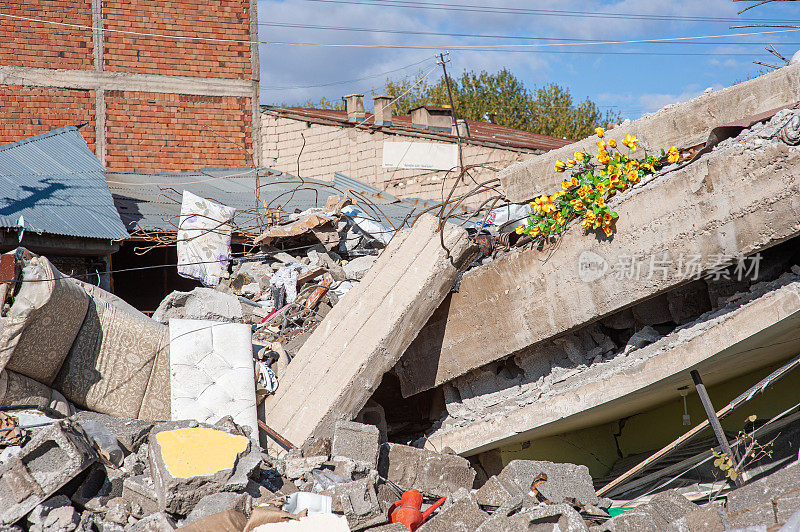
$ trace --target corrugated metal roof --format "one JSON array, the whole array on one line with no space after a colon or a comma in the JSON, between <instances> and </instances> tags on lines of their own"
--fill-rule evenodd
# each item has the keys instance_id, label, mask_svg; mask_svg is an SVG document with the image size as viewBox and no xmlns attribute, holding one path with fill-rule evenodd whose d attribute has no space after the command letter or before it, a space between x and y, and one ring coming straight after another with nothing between
<instances>
[{"instance_id":1,"label":"corrugated metal roof","mask_svg":"<svg viewBox=\"0 0 800 532\"><path fill-rule=\"evenodd\" d=\"M198 196L238 209L234 219L235 225L245 232L259 232L258 226L254 218L256 180L254 169L216 169L197 172L169 173L119 173L107 172L106 177L119 213L130 232L138 228L171 232L176 230L180 212L182 192L187 190ZM266 168L258 171L260 188L261 214L265 213L264 202L273 209L280 205L283 212L305 211L310 208L324 206L329 196L336 195L342 196L350 190L360 193L355 198L364 211L391 226L398 227L407 219L411 220L420 211L436 202L421 200L397 200L385 192L342 174L332 183L309 179L300 179L290 174Z\"/></svg>"},{"instance_id":2,"label":"corrugated metal roof","mask_svg":"<svg viewBox=\"0 0 800 532\"><path fill-rule=\"evenodd\" d=\"M40 233L112 240L124 238L128 236L116 210L104 178L104 168L88 147L77 127L68 126L12 143L0 146L0 227L12 228L18 226L19 218L23 217L25 230Z\"/></svg>"}]
</instances>

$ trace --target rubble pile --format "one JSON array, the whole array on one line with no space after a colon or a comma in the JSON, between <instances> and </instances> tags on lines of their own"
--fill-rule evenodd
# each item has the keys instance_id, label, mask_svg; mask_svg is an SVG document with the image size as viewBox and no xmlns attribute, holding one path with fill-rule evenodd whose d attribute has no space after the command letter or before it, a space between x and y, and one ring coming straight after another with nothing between
<instances>
[{"instance_id":1,"label":"rubble pile","mask_svg":"<svg viewBox=\"0 0 800 532\"><path fill-rule=\"evenodd\" d=\"M213 425L191 421L145 422L82 411L68 418L48 409L19 409L11 413L23 435L22 441L6 442L0 455L0 522L7 530L66 531L270 530L283 530L282 523L294 522L298 526L286 530L319 530L323 523L332 530L511 531L523 530L602 531L719 531L751 525L771 525L787 522L800 507L800 461L727 494L727 505L718 500L700 506L672 489L615 511L623 502L597 498L586 466L514 459L477 489L473 489L476 471L460 456L380 441L378 428L354 422L337 422L332 440L321 441L305 452L294 449L279 458L265 453L251 437L250 431L227 418ZM404 520L393 519L401 501L414 501L422 502L416 509L419 518L435 501L440 503L419 528L406 528Z\"/></svg>"}]
</instances>

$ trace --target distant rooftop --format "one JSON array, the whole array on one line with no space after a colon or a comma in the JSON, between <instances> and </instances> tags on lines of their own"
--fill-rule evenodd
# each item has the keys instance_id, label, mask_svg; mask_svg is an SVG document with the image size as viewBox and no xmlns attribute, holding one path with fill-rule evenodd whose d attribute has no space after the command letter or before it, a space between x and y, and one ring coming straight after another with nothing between
<instances>
[{"instance_id":1,"label":"distant rooftop","mask_svg":"<svg viewBox=\"0 0 800 532\"><path fill-rule=\"evenodd\" d=\"M547 151L571 144L572 140L533 133L510 127L483 121L465 120L469 128L469 137L465 141L480 144L491 144L503 147L531 150L542 150ZM355 127L354 122L348 122L347 111L339 110L300 108L294 107L263 106L264 109L274 112L283 117L319 123L331 123L345 127ZM405 133L414 133L434 136L444 141L455 142L457 137L449 132L424 129L412 126L411 115L392 115L392 126L377 126L373 124L374 117L373 113L367 113L363 125L369 127L401 135ZM420 106L432 111L451 111L446 107Z\"/></svg>"}]
</instances>

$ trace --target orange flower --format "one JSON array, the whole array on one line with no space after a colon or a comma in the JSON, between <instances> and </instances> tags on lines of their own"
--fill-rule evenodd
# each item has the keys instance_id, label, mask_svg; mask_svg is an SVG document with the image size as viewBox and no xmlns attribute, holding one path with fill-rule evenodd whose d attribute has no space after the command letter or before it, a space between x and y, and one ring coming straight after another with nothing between
<instances>
[{"instance_id":1,"label":"orange flower","mask_svg":"<svg viewBox=\"0 0 800 532\"><path fill-rule=\"evenodd\" d=\"M603 229L606 236L609 237L613 234L613 230L608 226L603 227Z\"/></svg>"}]
</instances>

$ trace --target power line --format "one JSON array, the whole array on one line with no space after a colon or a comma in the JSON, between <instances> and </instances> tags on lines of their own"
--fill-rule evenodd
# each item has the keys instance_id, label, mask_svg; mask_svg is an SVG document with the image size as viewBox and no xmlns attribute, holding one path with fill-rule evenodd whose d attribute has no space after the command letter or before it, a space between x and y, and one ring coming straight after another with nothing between
<instances>
[{"instance_id":1,"label":"power line","mask_svg":"<svg viewBox=\"0 0 800 532\"><path fill-rule=\"evenodd\" d=\"M372 0L368 2L361 0L305 0L311 2L389 7L409 9L416 9L486 13L520 15L571 17L580 16L588 18L604 18L661 21L673 22L677 20L695 22L742 22L742 18L734 17L712 17L669 15L662 15L627 13L611 13L591 11L582 11L496 7L492 7L470 4L454 4L435 2L426 2L403 0ZM782 19L762 19L758 22L786 22Z\"/></svg>"},{"instance_id":2,"label":"power line","mask_svg":"<svg viewBox=\"0 0 800 532\"><path fill-rule=\"evenodd\" d=\"M419 49L434 50L445 49L481 51L499 51L506 52L512 49L529 49L558 46L579 46L652 43L673 42L757 35L776 34L800 31L800 28L753 32L696 36L675 37L637 40L623 40L588 42L545 43L527 44L469 45L458 45L454 46L442 45L435 46L388 44L333 43L268 41L259 41L191 36L182 36L125 30L95 28L91 26L52 21L43 19L0 13L0 17L85 29L105 33L115 33L187 41L251 44L322 47L343 48Z\"/></svg>"},{"instance_id":3,"label":"power line","mask_svg":"<svg viewBox=\"0 0 800 532\"><path fill-rule=\"evenodd\" d=\"M487 38L517 40L558 41L583 42L592 43L601 41L597 39L565 38L553 37L540 37L520 35L485 34L454 32L445 32L425 31L406 29L387 29L341 26L333 26L288 22L272 21L270 22L258 22L257 26L284 28L355 32L377 33L407 35L446 36L450 37ZM241 24L240 20L233 19L229 21L211 17L200 18L168 17L159 15L152 18L160 20L172 20L186 22L217 22L221 24ZM67 8L48 8L43 12L75 12L83 14L91 13ZM764 42L742 42L740 43L690 43L694 44L734 44L767 45L772 43ZM134 13L114 13L114 16L127 17L141 17ZM756 22L756 20L731 19L732 22ZM782 43L786 44L799 44L797 43Z\"/></svg>"}]
</instances>

